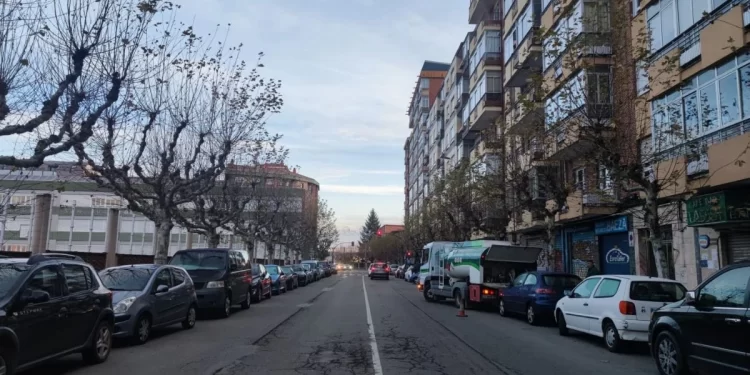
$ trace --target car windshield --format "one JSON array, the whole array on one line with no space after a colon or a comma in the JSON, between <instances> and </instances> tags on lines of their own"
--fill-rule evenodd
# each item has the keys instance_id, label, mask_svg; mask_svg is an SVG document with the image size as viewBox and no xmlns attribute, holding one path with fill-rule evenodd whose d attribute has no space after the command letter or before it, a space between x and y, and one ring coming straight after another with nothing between
<instances>
[{"instance_id":1,"label":"car windshield","mask_svg":"<svg viewBox=\"0 0 750 375\"><path fill-rule=\"evenodd\" d=\"M25 264L17 263L2 263L0 266L0 298L4 298L11 289L15 284L31 267Z\"/></svg>"},{"instance_id":2,"label":"car windshield","mask_svg":"<svg viewBox=\"0 0 750 375\"><path fill-rule=\"evenodd\" d=\"M266 266L266 268L269 274L274 275L280 274L279 273L279 268L276 266Z\"/></svg>"},{"instance_id":3,"label":"car windshield","mask_svg":"<svg viewBox=\"0 0 750 375\"><path fill-rule=\"evenodd\" d=\"M170 264L180 266L189 271L194 270L223 270L226 268L227 260L227 253L219 251L185 251L183 252L179 252L171 259Z\"/></svg>"},{"instance_id":4,"label":"car windshield","mask_svg":"<svg viewBox=\"0 0 750 375\"><path fill-rule=\"evenodd\" d=\"M664 302L674 302L682 300L685 296L686 289L681 284L672 282L637 281L632 283L630 287L630 299L637 301Z\"/></svg>"},{"instance_id":5,"label":"car windshield","mask_svg":"<svg viewBox=\"0 0 750 375\"><path fill-rule=\"evenodd\" d=\"M555 287L567 289L573 289L581 280L580 278L574 275L546 275L542 277L545 285L551 287Z\"/></svg>"},{"instance_id":6,"label":"car windshield","mask_svg":"<svg viewBox=\"0 0 750 375\"><path fill-rule=\"evenodd\" d=\"M312 269L311 268L310 264L302 264L301 266L304 270L308 271Z\"/></svg>"},{"instance_id":7,"label":"car windshield","mask_svg":"<svg viewBox=\"0 0 750 375\"><path fill-rule=\"evenodd\" d=\"M290 274L294 272L292 268L290 267L282 267L282 271L285 273Z\"/></svg>"},{"instance_id":8,"label":"car windshield","mask_svg":"<svg viewBox=\"0 0 750 375\"><path fill-rule=\"evenodd\" d=\"M105 287L113 291L140 291L145 288L155 269L131 267L121 268L105 269L99 273L101 280Z\"/></svg>"}]
</instances>

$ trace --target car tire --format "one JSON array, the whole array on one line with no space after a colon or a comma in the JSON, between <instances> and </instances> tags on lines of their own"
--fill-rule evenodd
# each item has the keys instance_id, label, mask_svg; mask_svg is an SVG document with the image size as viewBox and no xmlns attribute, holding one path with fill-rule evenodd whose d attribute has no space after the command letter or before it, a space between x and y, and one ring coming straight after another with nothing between
<instances>
[{"instance_id":1,"label":"car tire","mask_svg":"<svg viewBox=\"0 0 750 375\"><path fill-rule=\"evenodd\" d=\"M13 357L14 351L10 348L0 348L0 373L7 375L13 375L15 372L14 359L14 355Z\"/></svg>"},{"instance_id":2,"label":"car tire","mask_svg":"<svg viewBox=\"0 0 750 375\"><path fill-rule=\"evenodd\" d=\"M229 295L225 296L224 302L222 308L218 311L220 319L221 318L228 318L231 314L231 299L230 295L232 295L228 293Z\"/></svg>"},{"instance_id":3,"label":"car tire","mask_svg":"<svg viewBox=\"0 0 750 375\"><path fill-rule=\"evenodd\" d=\"M613 322L607 321L604 325L603 329L603 333L604 341L606 347L610 352L617 353L622 351L624 344L620 337L617 329Z\"/></svg>"},{"instance_id":4,"label":"car tire","mask_svg":"<svg viewBox=\"0 0 750 375\"><path fill-rule=\"evenodd\" d=\"M101 321L97 326L90 343L82 352L83 359L86 363L93 364L99 364L105 362L111 353L112 347L112 335L113 329L112 324L108 321Z\"/></svg>"},{"instance_id":5,"label":"car tire","mask_svg":"<svg viewBox=\"0 0 750 375\"><path fill-rule=\"evenodd\" d=\"M435 300L433 296L433 294L429 293L429 292L431 288L431 284L429 283L425 283L423 290L423 295L424 299L428 302L435 302Z\"/></svg>"},{"instance_id":6,"label":"car tire","mask_svg":"<svg viewBox=\"0 0 750 375\"><path fill-rule=\"evenodd\" d=\"M534 326L538 324L538 319L534 305L530 303L527 307L526 312L526 320L528 324Z\"/></svg>"},{"instance_id":7,"label":"car tire","mask_svg":"<svg viewBox=\"0 0 750 375\"><path fill-rule=\"evenodd\" d=\"M259 286L255 288L257 289L256 293L256 297L253 299L252 300L253 303L259 303L261 302L263 298L262 292L262 288L263 287Z\"/></svg>"},{"instance_id":8,"label":"car tire","mask_svg":"<svg viewBox=\"0 0 750 375\"><path fill-rule=\"evenodd\" d=\"M181 323L182 327L187 330L190 329L194 328L196 323L197 317L197 309L195 305L191 305L188 310L187 314L185 318Z\"/></svg>"},{"instance_id":9,"label":"car tire","mask_svg":"<svg viewBox=\"0 0 750 375\"><path fill-rule=\"evenodd\" d=\"M558 327L559 335L564 336L568 336L570 333L569 329L567 328L567 324L565 320L564 315L561 311L556 312L557 319L557 323Z\"/></svg>"},{"instance_id":10,"label":"car tire","mask_svg":"<svg viewBox=\"0 0 750 375\"><path fill-rule=\"evenodd\" d=\"M507 312L505 308L504 301L503 299L500 299L498 305L498 311L499 315L505 317L507 316Z\"/></svg>"},{"instance_id":11,"label":"car tire","mask_svg":"<svg viewBox=\"0 0 750 375\"><path fill-rule=\"evenodd\" d=\"M142 345L146 343L149 339L152 327L152 321L149 315L143 313L138 319L135 326L132 338L132 342L137 345Z\"/></svg>"},{"instance_id":12,"label":"car tire","mask_svg":"<svg viewBox=\"0 0 750 375\"><path fill-rule=\"evenodd\" d=\"M240 305L241 309L246 310L250 308L252 296L251 290L249 287L246 293L246 298Z\"/></svg>"},{"instance_id":13,"label":"car tire","mask_svg":"<svg viewBox=\"0 0 750 375\"><path fill-rule=\"evenodd\" d=\"M681 348L676 337L670 331L664 330L658 333L654 342L652 355L656 363L660 375L685 375L689 373L687 369Z\"/></svg>"}]
</instances>

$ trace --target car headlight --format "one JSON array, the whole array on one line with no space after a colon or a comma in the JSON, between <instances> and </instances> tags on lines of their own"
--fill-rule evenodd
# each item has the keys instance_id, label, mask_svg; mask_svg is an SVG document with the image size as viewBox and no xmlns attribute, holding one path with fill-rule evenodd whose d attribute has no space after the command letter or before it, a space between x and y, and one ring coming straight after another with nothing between
<instances>
[{"instance_id":1,"label":"car headlight","mask_svg":"<svg viewBox=\"0 0 750 375\"><path fill-rule=\"evenodd\" d=\"M206 288L223 288L225 284L224 285L224 281L211 281L206 284Z\"/></svg>"},{"instance_id":2,"label":"car headlight","mask_svg":"<svg viewBox=\"0 0 750 375\"><path fill-rule=\"evenodd\" d=\"M115 305L114 309L114 313L118 314L122 314L127 312L128 310L136 300L136 297L129 297L122 300Z\"/></svg>"}]
</instances>

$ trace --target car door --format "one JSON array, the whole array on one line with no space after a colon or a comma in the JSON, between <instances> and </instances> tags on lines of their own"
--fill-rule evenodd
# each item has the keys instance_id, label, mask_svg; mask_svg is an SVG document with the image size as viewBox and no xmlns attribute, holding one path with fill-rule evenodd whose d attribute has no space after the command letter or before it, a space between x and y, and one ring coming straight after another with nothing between
<instances>
[{"instance_id":1,"label":"car door","mask_svg":"<svg viewBox=\"0 0 750 375\"><path fill-rule=\"evenodd\" d=\"M241 283L242 281L240 275L241 271L239 262L237 258L237 253L230 251L228 254L230 266L229 273L227 280L231 289L232 293L231 299L233 304L238 304L244 296L244 290L242 290Z\"/></svg>"},{"instance_id":2,"label":"car door","mask_svg":"<svg viewBox=\"0 0 750 375\"><path fill-rule=\"evenodd\" d=\"M67 310L67 315L62 318L67 322L60 322L78 327L75 331L74 346L79 346L85 344L98 318L99 311L96 308L97 299L93 292L93 287L90 275L87 276L88 268L82 265L76 264L61 264L67 292L67 296L63 303L64 309Z\"/></svg>"},{"instance_id":3,"label":"car door","mask_svg":"<svg viewBox=\"0 0 750 375\"><path fill-rule=\"evenodd\" d=\"M188 281L187 275L178 269L169 267L171 273L173 284L171 290L174 294L174 298L172 301L172 305L176 315L173 321L187 316L188 309L193 300L192 296L194 292L194 290Z\"/></svg>"},{"instance_id":4,"label":"car door","mask_svg":"<svg viewBox=\"0 0 750 375\"><path fill-rule=\"evenodd\" d=\"M267 271L264 265L260 264L259 265L260 279L262 287L262 295L270 294L271 292L271 283L270 276Z\"/></svg>"},{"instance_id":5,"label":"car door","mask_svg":"<svg viewBox=\"0 0 750 375\"><path fill-rule=\"evenodd\" d=\"M519 290L519 306L524 312L527 308L526 306L534 301L536 294L536 288L538 281L538 275L534 273L529 273L527 277L524 281L523 286Z\"/></svg>"},{"instance_id":6,"label":"car door","mask_svg":"<svg viewBox=\"0 0 750 375\"><path fill-rule=\"evenodd\" d=\"M506 310L513 312L517 312L522 311L519 307L520 292L520 288L522 288L525 280L528 275L527 273L523 273L515 278L512 282L510 287L505 290L503 294L503 298L505 305Z\"/></svg>"},{"instance_id":7,"label":"car door","mask_svg":"<svg viewBox=\"0 0 750 375\"><path fill-rule=\"evenodd\" d=\"M24 286L20 289L17 301L9 319L9 323L17 327L16 333L19 341L19 353L18 364L20 365L40 359L44 357L58 353L73 345L76 327L59 325L66 315L64 304L64 281L57 265L42 267L34 271ZM29 296L35 289L49 293L49 301L35 303L22 303L19 299L23 296ZM55 340L48 340L50 333L55 333Z\"/></svg>"},{"instance_id":8,"label":"car door","mask_svg":"<svg viewBox=\"0 0 750 375\"><path fill-rule=\"evenodd\" d=\"M593 277L585 280L574 289L569 297L563 300L563 310L567 326L572 329L583 332L588 332L591 318L589 307L590 299L596 287L602 278L598 277Z\"/></svg>"},{"instance_id":9,"label":"car door","mask_svg":"<svg viewBox=\"0 0 750 375\"><path fill-rule=\"evenodd\" d=\"M172 288L173 284L170 271L168 268L161 268L154 277L151 288L151 292L153 296L153 306L152 311L154 316L153 319L153 325L161 325L171 321L176 314L173 309L175 294L173 290L168 290ZM157 290L160 285L165 285L168 289L166 292L158 293Z\"/></svg>"},{"instance_id":10,"label":"car door","mask_svg":"<svg viewBox=\"0 0 750 375\"><path fill-rule=\"evenodd\" d=\"M690 359L698 367L704 367L725 373L741 373L740 369L748 370L749 366L747 354L749 350L748 338L750 333L748 317L748 283L750 283L750 266L731 269L721 273L706 283L696 292L696 296L691 313L695 315L696 319L686 322L684 332L691 345Z\"/></svg>"}]
</instances>

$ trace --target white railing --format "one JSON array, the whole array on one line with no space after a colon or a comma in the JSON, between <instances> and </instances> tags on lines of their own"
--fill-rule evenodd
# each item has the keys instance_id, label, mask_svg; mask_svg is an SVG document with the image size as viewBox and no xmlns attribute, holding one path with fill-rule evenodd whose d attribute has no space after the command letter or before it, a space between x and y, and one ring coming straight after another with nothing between
<instances>
[{"instance_id":1,"label":"white railing","mask_svg":"<svg viewBox=\"0 0 750 375\"><path fill-rule=\"evenodd\" d=\"M679 61L681 67L700 57L701 53L701 46L700 41L696 42L696 43L685 49L683 51L680 55Z\"/></svg>"}]
</instances>

